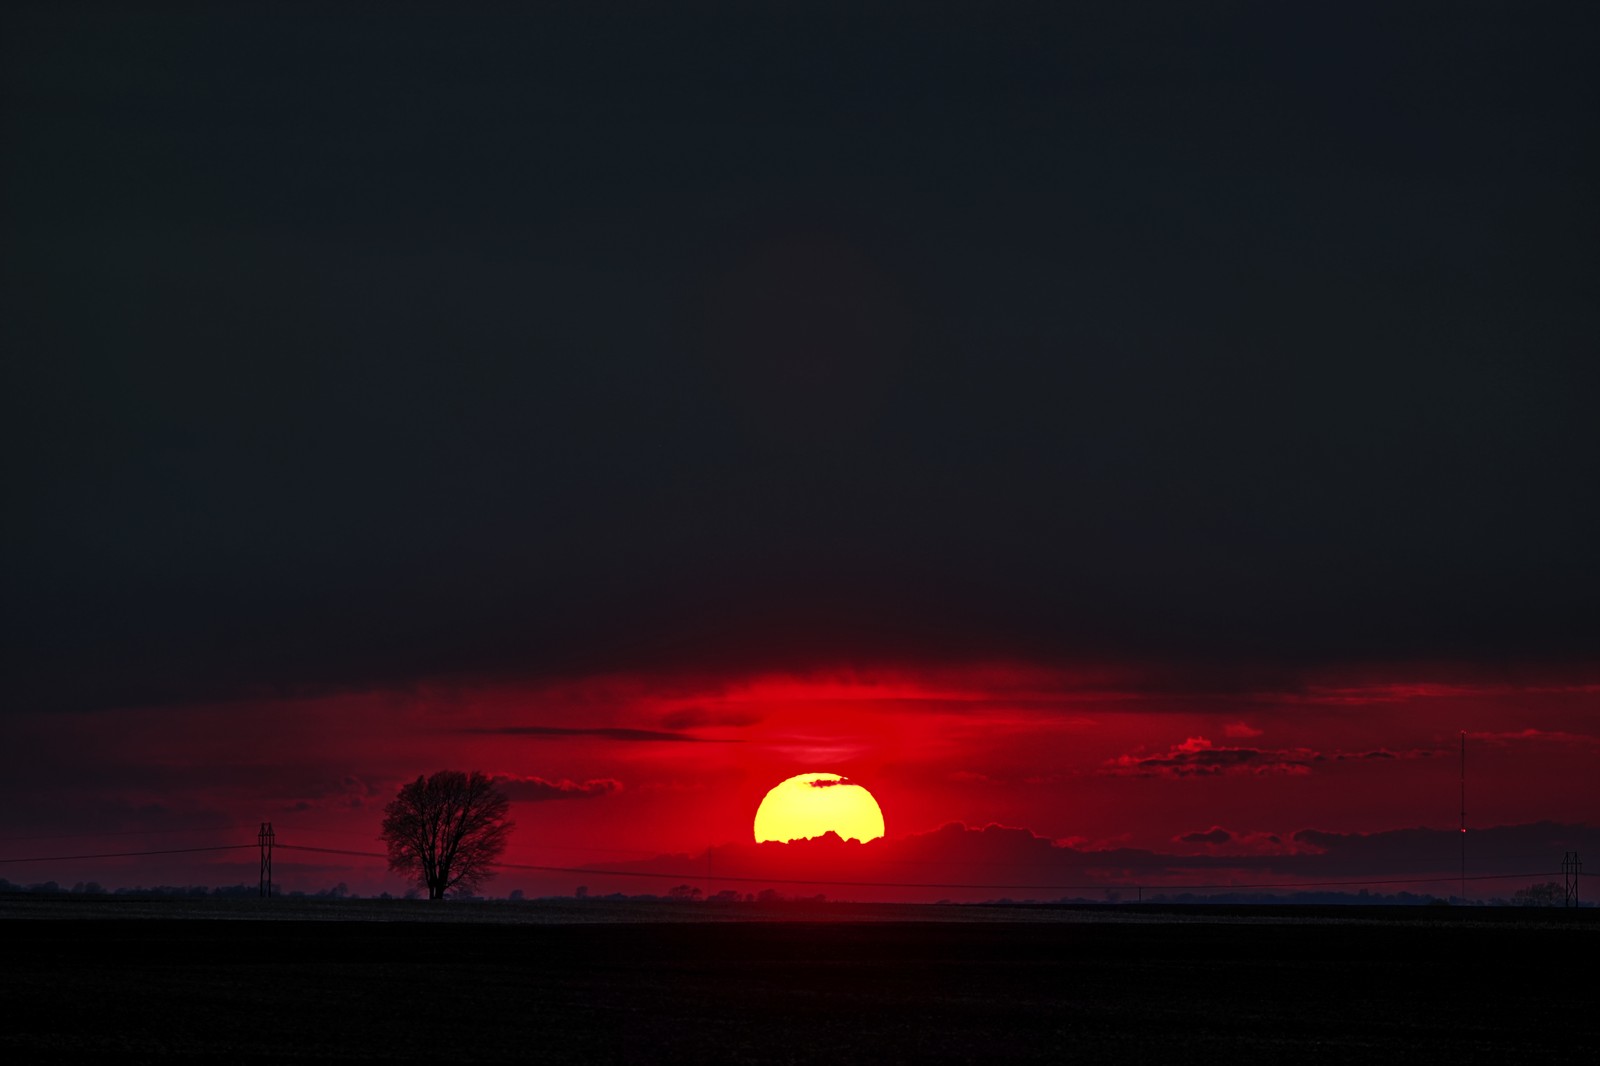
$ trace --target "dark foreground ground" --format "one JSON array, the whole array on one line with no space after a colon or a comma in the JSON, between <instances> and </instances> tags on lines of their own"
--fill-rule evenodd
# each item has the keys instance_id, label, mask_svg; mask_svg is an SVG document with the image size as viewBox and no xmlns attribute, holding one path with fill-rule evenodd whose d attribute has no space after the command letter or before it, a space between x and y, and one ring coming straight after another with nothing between
<instances>
[{"instance_id":1,"label":"dark foreground ground","mask_svg":"<svg viewBox=\"0 0 1600 1066\"><path fill-rule=\"evenodd\" d=\"M93 911L12 902L0 909L5 964L0 969L0 1062L107 1060L149 1062L219 1057L234 1062L356 1061L795 1062L1009 1061L1202 1063L1329 1062L1505 1063L1566 1060L1594 1051L1600 1024L1591 990L1600 931L1597 912L1422 912L1242 910L1098 913L940 908L802 913L799 920L683 921L695 911L617 912L612 922L531 905L517 911L390 909L399 920L344 920L333 907L283 921L290 911L105 905Z\"/></svg>"}]
</instances>

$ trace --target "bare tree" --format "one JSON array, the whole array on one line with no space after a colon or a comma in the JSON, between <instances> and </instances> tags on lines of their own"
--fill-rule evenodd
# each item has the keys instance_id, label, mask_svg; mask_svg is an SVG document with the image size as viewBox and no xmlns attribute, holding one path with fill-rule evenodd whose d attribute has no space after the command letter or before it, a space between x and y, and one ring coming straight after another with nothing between
<instances>
[{"instance_id":1,"label":"bare tree","mask_svg":"<svg viewBox=\"0 0 1600 1066\"><path fill-rule=\"evenodd\" d=\"M389 869L413 876L431 899L443 898L448 891L470 892L495 874L490 868L501 856L514 823L507 820L509 801L485 773L443 770L403 786L395 799L386 806L381 837L387 845Z\"/></svg>"}]
</instances>

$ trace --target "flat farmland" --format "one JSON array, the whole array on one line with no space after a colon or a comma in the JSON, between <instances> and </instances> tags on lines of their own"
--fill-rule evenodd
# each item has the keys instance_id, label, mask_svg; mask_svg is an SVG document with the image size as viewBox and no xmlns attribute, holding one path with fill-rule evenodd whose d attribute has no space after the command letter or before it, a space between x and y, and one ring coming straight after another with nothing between
<instances>
[{"instance_id":1,"label":"flat farmland","mask_svg":"<svg viewBox=\"0 0 1600 1066\"><path fill-rule=\"evenodd\" d=\"M762 907L585 903L480 904L110 901L80 904L38 900L0 903L5 1014L0 1053L13 1062L83 1061L155 1062L222 1057L235 1062L856 1062L1513 1062L1563 1058L1596 1045L1600 1030L1590 989L1600 931L1597 912L1349 908L1194 908Z\"/></svg>"}]
</instances>

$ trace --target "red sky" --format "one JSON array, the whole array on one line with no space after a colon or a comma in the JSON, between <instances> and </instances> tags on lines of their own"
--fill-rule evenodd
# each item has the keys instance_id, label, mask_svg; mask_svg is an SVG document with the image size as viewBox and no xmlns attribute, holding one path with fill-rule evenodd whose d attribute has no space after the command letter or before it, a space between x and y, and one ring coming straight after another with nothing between
<instances>
[{"instance_id":1,"label":"red sky","mask_svg":"<svg viewBox=\"0 0 1600 1066\"><path fill-rule=\"evenodd\" d=\"M705 878L705 850L716 847L713 873L763 875L772 871L732 845L749 845L754 811L766 789L796 772L835 771L869 788L882 804L891 843L957 824L1024 829L1055 857L1133 849L1164 872L1099 871L1094 883L1209 884L1221 876L1244 883L1456 874L1460 731L1467 731L1469 827L1600 824L1592 771L1600 746L1593 722L1600 684L1577 676L1493 676L1426 666L1256 677L1136 666L1066 669L995 663L957 667L846 669L736 677L624 674L564 681L431 684L187 707L21 716L6 754L8 779L26 783L24 802L5 812L5 854L50 856L250 842L259 821L272 820L281 843L374 852L382 807L404 780L440 768L480 768L504 778L518 826L506 861L540 866L620 868L662 855L685 855L649 868ZM98 880L108 885L253 882L255 854L246 852L14 864L0 874L15 882ZM871 870L813 858L794 867L790 877L999 884L1076 884L1088 878L1008 853L948 848L916 869ZM314 891L342 881L361 892L404 889L376 860L279 851L276 876L286 888ZM609 890L664 891L661 881L508 869L490 891L569 892L579 883ZM1329 850L1324 834L1380 835L1414 828L1440 831L1420 848L1293 867ZM1560 848L1505 838L1494 855L1469 852L1472 873L1559 870ZM1521 883L1489 882L1471 894L1507 894Z\"/></svg>"},{"instance_id":2,"label":"red sky","mask_svg":"<svg viewBox=\"0 0 1600 1066\"><path fill-rule=\"evenodd\" d=\"M4 5L0 341L7 520L0 530L0 859L248 843L266 819L286 844L372 852L384 804L402 782L444 767L495 772L517 799L512 861L528 866L647 865L655 879L508 870L495 891L656 890L769 862L742 849L763 792L800 771L847 774L880 798L890 835L883 847L783 863L871 880L998 885L1171 886L1459 874L1458 743L1468 738L1469 870L1556 877L1563 851L1598 852L1600 363L1593 357L1598 5L1454 10L1449 33L1416 5L1135 5L1091 0L1008 14L983 6L914 24L871 5L754 5L737 19L660 8L628 17L548 5L386 18L378 47L365 15L304 23L254 9L155 19L120 6ZM256 855L240 851L0 864L10 883L253 884ZM284 850L275 869L285 887L400 890L372 859Z\"/></svg>"}]
</instances>

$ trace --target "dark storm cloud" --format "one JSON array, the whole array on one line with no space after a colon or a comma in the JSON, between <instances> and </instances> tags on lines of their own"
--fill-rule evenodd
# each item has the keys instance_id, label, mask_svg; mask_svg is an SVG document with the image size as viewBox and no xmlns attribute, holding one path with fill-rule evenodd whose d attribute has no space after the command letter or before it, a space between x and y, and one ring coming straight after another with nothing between
<instances>
[{"instance_id":1,"label":"dark storm cloud","mask_svg":"<svg viewBox=\"0 0 1600 1066\"><path fill-rule=\"evenodd\" d=\"M1116 886L1165 886L1170 889L1249 890L1254 884L1292 890L1298 880L1337 884L1340 879L1368 878L1366 885L1397 878L1383 890L1450 891L1459 867L1459 835L1451 829L1417 829L1372 834L1296 833L1297 850L1264 833L1248 841L1219 829L1195 836L1210 846L1203 855L1187 855L1133 848L1084 849L1057 842L1020 827L950 823L934 831L861 844L832 835L785 844L728 845L715 848L712 857L719 876L794 884L827 880L851 883L857 899L868 886L908 889L918 884L937 889L991 888L1009 895L1033 894L1039 898ZM1600 829L1545 822L1486 830L1469 842L1473 876L1502 879L1507 893L1521 885L1514 879L1559 870L1563 849L1593 848ZM646 861L598 865L589 869L696 878L705 856L663 855ZM1474 887L1474 894L1495 895L1502 891L1493 880ZM1228 846L1247 843L1251 850L1230 853Z\"/></svg>"},{"instance_id":2,"label":"dark storm cloud","mask_svg":"<svg viewBox=\"0 0 1600 1066\"><path fill-rule=\"evenodd\" d=\"M1480 5L1440 20L1422 9L1103 4L908 19L825 5L692 16L330 14L311 23L250 10L150 17L118 7L13 6L0 18L4 436L8 515L0 544L6 708L99 707L467 673L563 674L687 664L704 669L886 659L1133 656L1292 661L1371 657L1582 657L1596 647L1600 461L1592 340L1597 14L1589 5Z\"/></svg>"},{"instance_id":3,"label":"dark storm cloud","mask_svg":"<svg viewBox=\"0 0 1600 1066\"><path fill-rule=\"evenodd\" d=\"M698 737L688 733L628 728L575 728L532 726L508 726L502 727L460 729L455 732L466 734L542 737L579 737L628 742L737 743L740 741Z\"/></svg>"},{"instance_id":4,"label":"dark storm cloud","mask_svg":"<svg viewBox=\"0 0 1600 1066\"><path fill-rule=\"evenodd\" d=\"M1317 763L1325 760L1327 756L1305 749L1279 750L1239 747L1217 747L1204 737L1193 737L1163 753L1123 755L1107 761L1099 773L1110 776L1163 777L1186 777L1231 775L1306 774Z\"/></svg>"},{"instance_id":5,"label":"dark storm cloud","mask_svg":"<svg viewBox=\"0 0 1600 1066\"><path fill-rule=\"evenodd\" d=\"M759 723L762 717L754 712L738 709L695 707L685 707L663 714L661 724L669 730L676 731L707 727L744 727Z\"/></svg>"},{"instance_id":6,"label":"dark storm cloud","mask_svg":"<svg viewBox=\"0 0 1600 1066\"><path fill-rule=\"evenodd\" d=\"M308 794L285 805L284 810L290 813L306 813L345 809L379 808L391 796L387 788L355 775L345 775L337 781L325 781L313 785Z\"/></svg>"},{"instance_id":7,"label":"dark storm cloud","mask_svg":"<svg viewBox=\"0 0 1600 1066\"><path fill-rule=\"evenodd\" d=\"M1293 834L1293 842L1314 850L1300 860L1307 871L1364 872L1421 868L1430 863L1448 868L1450 860L1461 861L1463 835L1456 829L1412 828L1369 833L1337 832L1303 829ZM1600 831L1594 827L1544 821L1527 825L1499 826L1470 830L1465 836L1466 857L1473 873L1557 871L1564 852L1600 845Z\"/></svg>"},{"instance_id":8,"label":"dark storm cloud","mask_svg":"<svg viewBox=\"0 0 1600 1066\"><path fill-rule=\"evenodd\" d=\"M1233 834L1226 830L1219 827L1214 827L1208 831L1200 832L1199 831L1181 835L1175 838L1176 842L1184 843L1217 845L1225 844L1233 840Z\"/></svg>"},{"instance_id":9,"label":"dark storm cloud","mask_svg":"<svg viewBox=\"0 0 1600 1066\"><path fill-rule=\"evenodd\" d=\"M1402 751L1391 751L1384 748L1361 752L1339 752L1332 757L1342 761L1356 760L1381 761L1426 758L1432 758L1440 753L1436 749L1410 749Z\"/></svg>"},{"instance_id":10,"label":"dark storm cloud","mask_svg":"<svg viewBox=\"0 0 1600 1066\"><path fill-rule=\"evenodd\" d=\"M567 799L585 799L600 798L614 794L623 788L622 783L614 779L592 779L580 783L569 780L552 781L537 777L508 775L496 775L492 781L514 802L538 802Z\"/></svg>"},{"instance_id":11,"label":"dark storm cloud","mask_svg":"<svg viewBox=\"0 0 1600 1066\"><path fill-rule=\"evenodd\" d=\"M1192 737L1162 753L1135 753L1119 756L1106 762L1099 772L1109 776L1166 777L1170 778L1226 775L1307 774L1320 764L1332 761L1387 761L1431 758L1440 753L1434 749L1419 748L1394 751L1386 749L1320 752L1308 749L1269 749L1250 747L1218 747L1204 737Z\"/></svg>"},{"instance_id":12,"label":"dark storm cloud","mask_svg":"<svg viewBox=\"0 0 1600 1066\"><path fill-rule=\"evenodd\" d=\"M1473 732L1468 735L1475 740L1484 740L1495 746L1503 747L1518 744L1540 744L1572 749L1600 751L1600 735L1528 728L1513 732Z\"/></svg>"}]
</instances>

